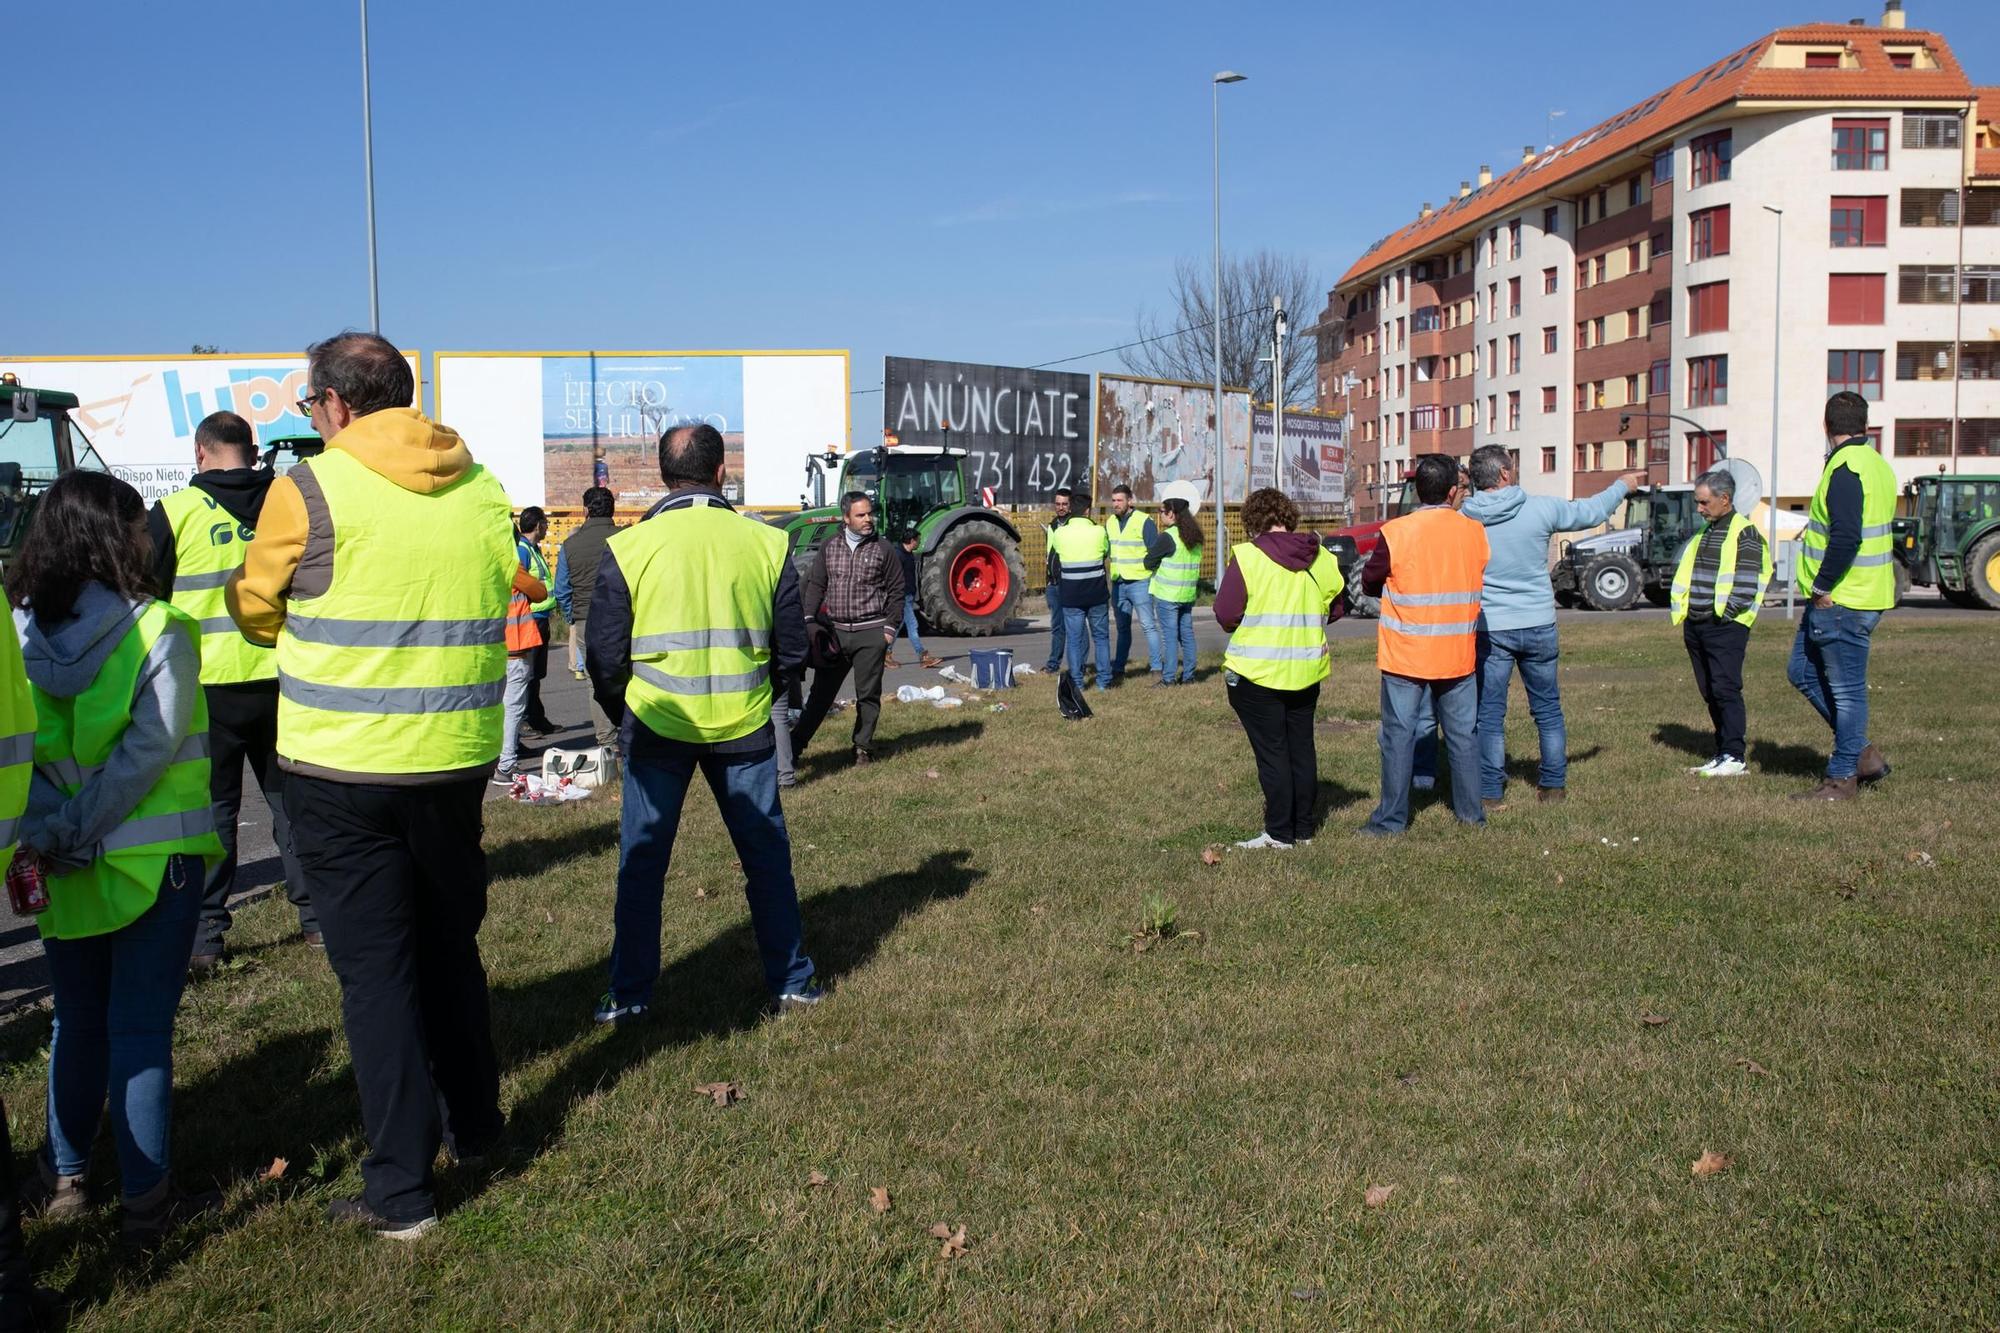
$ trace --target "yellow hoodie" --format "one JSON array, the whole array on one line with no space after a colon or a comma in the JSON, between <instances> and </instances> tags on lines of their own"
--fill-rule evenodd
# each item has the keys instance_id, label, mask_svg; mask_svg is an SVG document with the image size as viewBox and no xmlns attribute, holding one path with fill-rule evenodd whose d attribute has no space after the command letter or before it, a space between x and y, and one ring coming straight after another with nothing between
<instances>
[{"instance_id":1,"label":"yellow hoodie","mask_svg":"<svg viewBox=\"0 0 2000 1333\"><path fill-rule=\"evenodd\" d=\"M302 494L288 477L280 477L271 484L243 565L231 578L225 590L227 608L245 637L256 643L274 644L285 618L287 597L308 538L308 518ZM417 408L392 408L357 417L326 446L346 452L378 474L411 491L425 494L441 490L464 475L472 465L472 455L456 432L423 416ZM514 588L536 602L547 597L547 590L540 581L517 572Z\"/></svg>"}]
</instances>

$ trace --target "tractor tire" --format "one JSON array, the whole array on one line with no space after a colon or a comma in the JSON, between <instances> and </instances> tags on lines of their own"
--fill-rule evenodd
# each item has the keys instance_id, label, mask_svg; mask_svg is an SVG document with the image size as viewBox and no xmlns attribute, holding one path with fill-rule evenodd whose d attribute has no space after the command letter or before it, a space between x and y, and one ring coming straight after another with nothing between
<instances>
[{"instance_id":1,"label":"tractor tire","mask_svg":"<svg viewBox=\"0 0 2000 1333\"><path fill-rule=\"evenodd\" d=\"M1596 556L1582 569L1581 584L1583 599L1593 610L1616 611L1628 608L1638 599L1643 585L1643 578L1639 565L1629 556L1617 551Z\"/></svg>"},{"instance_id":2,"label":"tractor tire","mask_svg":"<svg viewBox=\"0 0 2000 1333\"><path fill-rule=\"evenodd\" d=\"M1894 599L1893 606L1900 607L1906 598L1912 585L1912 577L1906 566L1899 561L1892 561L1894 578Z\"/></svg>"},{"instance_id":3,"label":"tractor tire","mask_svg":"<svg viewBox=\"0 0 2000 1333\"><path fill-rule=\"evenodd\" d=\"M1359 618L1372 619L1379 618L1380 610L1379 598L1367 595L1361 588L1361 574L1366 562L1357 560L1344 574L1349 613Z\"/></svg>"},{"instance_id":4,"label":"tractor tire","mask_svg":"<svg viewBox=\"0 0 2000 1333\"><path fill-rule=\"evenodd\" d=\"M1966 590L1982 608L2000 611L2000 531L1988 535L1975 543L1968 553L1966 563Z\"/></svg>"},{"instance_id":5,"label":"tractor tire","mask_svg":"<svg viewBox=\"0 0 2000 1333\"><path fill-rule=\"evenodd\" d=\"M967 519L950 528L920 563L918 604L926 622L943 634L966 637L986 637L1003 631L1013 617L1026 587L1025 565L1017 543L997 524L979 519Z\"/></svg>"},{"instance_id":6,"label":"tractor tire","mask_svg":"<svg viewBox=\"0 0 2000 1333\"><path fill-rule=\"evenodd\" d=\"M1948 605L1969 610L1985 609L1985 605L1968 589L1954 590L1940 587L1937 592Z\"/></svg>"},{"instance_id":7,"label":"tractor tire","mask_svg":"<svg viewBox=\"0 0 2000 1333\"><path fill-rule=\"evenodd\" d=\"M1644 595L1649 604L1655 607L1662 608L1669 606L1671 598L1670 588L1665 585L1648 584L1644 590Z\"/></svg>"}]
</instances>

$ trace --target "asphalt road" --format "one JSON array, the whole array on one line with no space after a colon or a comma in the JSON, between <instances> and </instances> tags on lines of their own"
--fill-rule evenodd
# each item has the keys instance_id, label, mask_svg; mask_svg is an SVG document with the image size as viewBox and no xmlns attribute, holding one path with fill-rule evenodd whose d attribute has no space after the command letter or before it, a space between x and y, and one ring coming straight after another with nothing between
<instances>
[{"instance_id":1,"label":"asphalt road","mask_svg":"<svg viewBox=\"0 0 2000 1333\"><path fill-rule=\"evenodd\" d=\"M0 902L0 1013L46 997L46 971L36 929ZM1025 617L1010 624L1009 632L981 639L928 636L925 647L969 677L969 651L974 648L1012 648L1017 666L1029 666L1039 673L1048 656L1048 614L1039 594L1024 604ZM234 902L250 902L269 895L284 876L272 836L269 813L246 768L245 797L240 829L241 863ZM533 756L547 746L584 746L592 743L587 685L570 675L566 645L555 645L543 691L546 710L563 729L557 736L538 741L524 755L524 768L533 764ZM955 686L932 670L915 666L907 643L899 640L894 651L903 664L886 672L884 692L890 696L902 684ZM1897 611L1897 617L1952 618L1975 617L1992 614L1951 608L1940 600L1913 596ZM1205 607L1195 611L1197 647L1203 654L1222 650L1227 639ZM1375 621L1345 618L1329 628L1334 639L1369 638L1375 633ZM1559 624L1605 620L1606 612L1559 611ZM1617 616L1665 622L1667 611L1643 606ZM1048 678L1036 674L1018 682L1023 689L1049 688ZM1135 625L1134 659L1143 667L1145 659L1144 638ZM1782 606L1765 610L1764 624L1784 625ZM498 800L504 793L496 786L490 795Z\"/></svg>"}]
</instances>

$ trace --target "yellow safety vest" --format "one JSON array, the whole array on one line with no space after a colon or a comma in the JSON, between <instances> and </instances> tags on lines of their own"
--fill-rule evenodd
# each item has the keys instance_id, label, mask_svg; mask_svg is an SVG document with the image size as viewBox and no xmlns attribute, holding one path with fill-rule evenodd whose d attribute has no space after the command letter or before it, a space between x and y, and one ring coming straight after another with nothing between
<instances>
[{"instance_id":1,"label":"yellow safety vest","mask_svg":"<svg viewBox=\"0 0 2000 1333\"><path fill-rule=\"evenodd\" d=\"M196 689L190 728L160 779L101 844L104 856L83 869L49 876L50 907L36 919L43 938L75 939L109 933L130 924L153 905L170 855L198 855L210 866L221 859L224 850L215 832L210 802L210 769L206 697ZM164 601L150 601L82 693L62 699L33 688L38 724L33 753L35 766L67 796L73 797L110 757L130 724L132 703L142 673L163 633L181 632L198 642L199 630L190 616Z\"/></svg>"},{"instance_id":2,"label":"yellow safety vest","mask_svg":"<svg viewBox=\"0 0 2000 1333\"><path fill-rule=\"evenodd\" d=\"M1183 543L1178 530L1170 530L1168 534L1173 544L1173 553L1163 560L1153 575L1150 591L1155 600L1176 604L1192 604L1197 598L1201 556L1200 548L1189 548Z\"/></svg>"},{"instance_id":3,"label":"yellow safety vest","mask_svg":"<svg viewBox=\"0 0 2000 1333\"><path fill-rule=\"evenodd\" d=\"M1066 607L1096 606L1108 599L1108 583L1104 565L1110 546L1105 530L1088 519L1073 516L1054 529L1051 541L1059 563L1061 604Z\"/></svg>"},{"instance_id":4,"label":"yellow safety vest","mask_svg":"<svg viewBox=\"0 0 2000 1333\"><path fill-rule=\"evenodd\" d=\"M1809 596L1823 561L1831 528L1827 497L1834 474L1843 467L1853 471L1860 479L1863 495L1861 541L1851 567L1829 594L1836 605L1859 610L1886 610L1894 607L1896 596L1892 528L1899 488L1892 468L1865 438L1847 441L1829 457L1810 505L1807 525L1801 537L1796 565L1796 581L1803 594Z\"/></svg>"},{"instance_id":5,"label":"yellow safety vest","mask_svg":"<svg viewBox=\"0 0 2000 1333\"><path fill-rule=\"evenodd\" d=\"M1740 542L1746 531L1756 538L1756 528L1740 513L1732 511L1725 521L1727 525L1715 570L1696 573L1696 560L1704 537L1712 525L1704 523L1683 548L1670 588L1671 623L1680 624L1686 621L1692 599L1697 596L1710 603L1716 620L1734 621L1748 627L1754 624L1774 567L1768 543L1760 542L1761 569L1748 608L1736 616L1726 612L1734 588Z\"/></svg>"},{"instance_id":6,"label":"yellow safety vest","mask_svg":"<svg viewBox=\"0 0 2000 1333\"><path fill-rule=\"evenodd\" d=\"M454 772L494 763L500 753L506 660L506 619L517 562L509 502L497 479L477 464L450 486L428 494L406 490L337 446L291 471L306 497L311 531L330 526L332 579L324 594L292 598L277 644L280 691L278 753L293 764L359 776ZM317 535L309 539L306 560L317 558Z\"/></svg>"},{"instance_id":7,"label":"yellow safety vest","mask_svg":"<svg viewBox=\"0 0 2000 1333\"><path fill-rule=\"evenodd\" d=\"M1324 624L1334 598L1343 591L1344 581L1335 558L1322 548L1308 571L1288 570L1249 542L1231 549L1245 585L1245 614L1231 637L1224 659L1224 668L1273 690L1300 690L1326 678L1331 672Z\"/></svg>"},{"instance_id":8,"label":"yellow safety vest","mask_svg":"<svg viewBox=\"0 0 2000 1333\"><path fill-rule=\"evenodd\" d=\"M1120 582L1144 582L1151 576L1144 563L1146 552L1144 529L1148 519L1135 509L1121 521L1115 515L1108 518L1105 525L1110 543L1111 574Z\"/></svg>"},{"instance_id":9,"label":"yellow safety vest","mask_svg":"<svg viewBox=\"0 0 2000 1333\"><path fill-rule=\"evenodd\" d=\"M211 495L191 486L166 496L161 503L175 538L176 572L169 600L195 620L200 630L200 680L203 685L232 685L275 680L278 670L274 651L245 639L226 609L224 588L230 576L242 565L255 530L232 517Z\"/></svg>"},{"instance_id":10,"label":"yellow safety vest","mask_svg":"<svg viewBox=\"0 0 2000 1333\"><path fill-rule=\"evenodd\" d=\"M695 504L673 507L613 535L607 545L629 588L632 611L631 676L623 697L637 719L662 738L713 744L749 735L769 723L772 704L771 656L774 597L790 545L784 532L701 496Z\"/></svg>"},{"instance_id":11,"label":"yellow safety vest","mask_svg":"<svg viewBox=\"0 0 2000 1333\"><path fill-rule=\"evenodd\" d=\"M527 571L549 590L549 595L542 600L532 604L531 611L537 615L544 615L556 608L557 600L553 594L553 582L548 564L538 545L521 538L518 544L528 555Z\"/></svg>"},{"instance_id":12,"label":"yellow safety vest","mask_svg":"<svg viewBox=\"0 0 2000 1333\"><path fill-rule=\"evenodd\" d=\"M38 721L34 695L26 676L18 637L9 626L0 636L0 683L0 865L10 858L17 844L20 820L25 810L31 780Z\"/></svg>"}]
</instances>

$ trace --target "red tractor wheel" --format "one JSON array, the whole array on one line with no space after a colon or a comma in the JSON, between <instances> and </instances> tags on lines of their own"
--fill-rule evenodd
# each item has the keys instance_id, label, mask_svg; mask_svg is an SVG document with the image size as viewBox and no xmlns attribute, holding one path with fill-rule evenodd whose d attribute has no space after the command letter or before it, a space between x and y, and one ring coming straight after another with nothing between
<instances>
[{"instance_id":1,"label":"red tractor wheel","mask_svg":"<svg viewBox=\"0 0 2000 1333\"><path fill-rule=\"evenodd\" d=\"M944 534L935 549L922 556L918 602L926 620L943 633L965 636L984 636L999 632L1011 619L1025 585L1025 572L1017 543L998 524L976 519L960 522Z\"/></svg>"}]
</instances>

